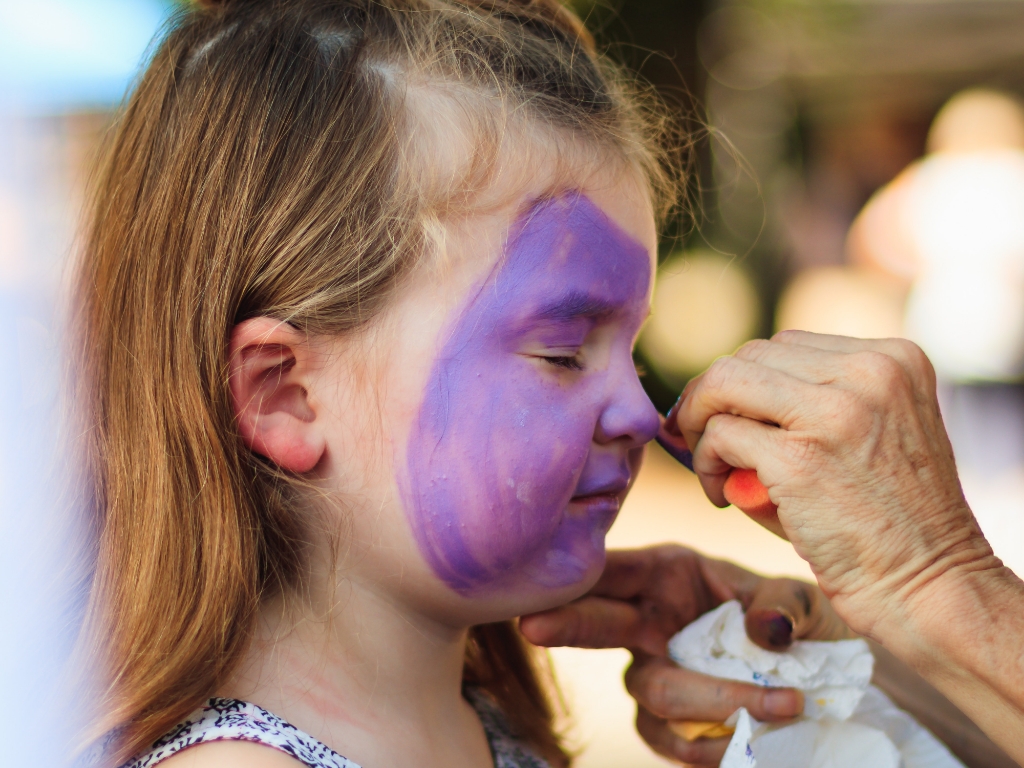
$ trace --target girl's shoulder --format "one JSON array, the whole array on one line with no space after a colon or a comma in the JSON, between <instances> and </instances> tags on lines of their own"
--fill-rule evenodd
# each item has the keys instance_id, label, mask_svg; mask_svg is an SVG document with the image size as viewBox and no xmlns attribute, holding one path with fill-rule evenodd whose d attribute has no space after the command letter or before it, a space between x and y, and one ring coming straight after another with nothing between
<instances>
[{"instance_id":1,"label":"girl's shoulder","mask_svg":"<svg viewBox=\"0 0 1024 768\"><path fill-rule=\"evenodd\" d=\"M158 741L145 753L124 764L121 768L149 768L199 744L213 742L247 742L265 747L271 747L310 768L360 768L357 764L343 757L319 741L257 705L232 699L214 698ZM269 768L280 763L271 752L262 762ZM246 750L246 756L238 749L240 759L245 757L245 764L250 765L255 754L262 754ZM227 754L218 755L219 765ZM235 745L224 744L224 750Z\"/></svg>"}]
</instances>

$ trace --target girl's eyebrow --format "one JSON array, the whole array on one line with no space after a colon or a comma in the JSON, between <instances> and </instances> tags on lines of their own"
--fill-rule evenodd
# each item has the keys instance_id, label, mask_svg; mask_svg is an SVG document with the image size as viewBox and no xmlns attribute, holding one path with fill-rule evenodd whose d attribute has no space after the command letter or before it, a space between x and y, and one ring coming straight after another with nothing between
<instances>
[{"instance_id":1,"label":"girl's eyebrow","mask_svg":"<svg viewBox=\"0 0 1024 768\"><path fill-rule=\"evenodd\" d=\"M600 317L608 315L615 311L617 305L607 300L581 291L569 291L556 301L543 306L537 311L536 316L541 319L566 321L582 317Z\"/></svg>"}]
</instances>

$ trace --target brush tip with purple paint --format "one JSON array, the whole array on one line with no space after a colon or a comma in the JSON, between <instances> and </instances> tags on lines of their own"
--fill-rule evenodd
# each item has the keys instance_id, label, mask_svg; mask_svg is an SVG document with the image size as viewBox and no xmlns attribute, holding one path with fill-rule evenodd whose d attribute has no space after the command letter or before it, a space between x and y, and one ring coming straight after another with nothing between
<instances>
[{"instance_id":1,"label":"brush tip with purple paint","mask_svg":"<svg viewBox=\"0 0 1024 768\"><path fill-rule=\"evenodd\" d=\"M767 488L758 479L756 470L735 468L727 476L723 490L726 500L754 519L770 519L777 513L777 507L770 499ZM693 456L680 432L676 420L677 404L669 412L659 431L656 440L666 452L689 470L693 472Z\"/></svg>"}]
</instances>

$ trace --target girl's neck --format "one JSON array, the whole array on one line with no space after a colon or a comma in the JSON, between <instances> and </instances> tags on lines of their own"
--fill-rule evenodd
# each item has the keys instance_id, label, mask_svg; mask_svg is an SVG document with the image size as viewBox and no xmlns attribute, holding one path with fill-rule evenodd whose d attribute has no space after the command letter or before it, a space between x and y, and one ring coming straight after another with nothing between
<instances>
[{"instance_id":1,"label":"girl's neck","mask_svg":"<svg viewBox=\"0 0 1024 768\"><path fill-rule=\"evenodd\" d=\"M218 694L253 702L289 722L365 768L401 764L431 764L483 768L493 763L479 719L462 696L461 686L467 629L450 627L396 605L387 594L351 581L319 599L278 597L267 600L261 610L256 635L237 672Z\"/></svg>"}]
</instances>

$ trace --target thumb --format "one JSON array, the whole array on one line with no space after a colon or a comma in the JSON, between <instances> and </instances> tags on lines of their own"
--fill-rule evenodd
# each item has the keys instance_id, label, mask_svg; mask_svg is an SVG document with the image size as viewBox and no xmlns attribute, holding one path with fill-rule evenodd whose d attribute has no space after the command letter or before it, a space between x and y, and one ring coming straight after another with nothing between
<instances>
[{"instance_id":1,"label":"thumb","mask_svg":"<svg viewBox=\"0 0 1024 768\"><path fill-rule=\"evenodd\" d=\"M762 580L749 597L749 603L745 601L745 627L749 638L760 647L773 651L782 651L789 647L794 639L829 640L849 639L855 636L832 609L831 605L817 586L800 580L784 578Z\"/></svg>"}]
</instances>

